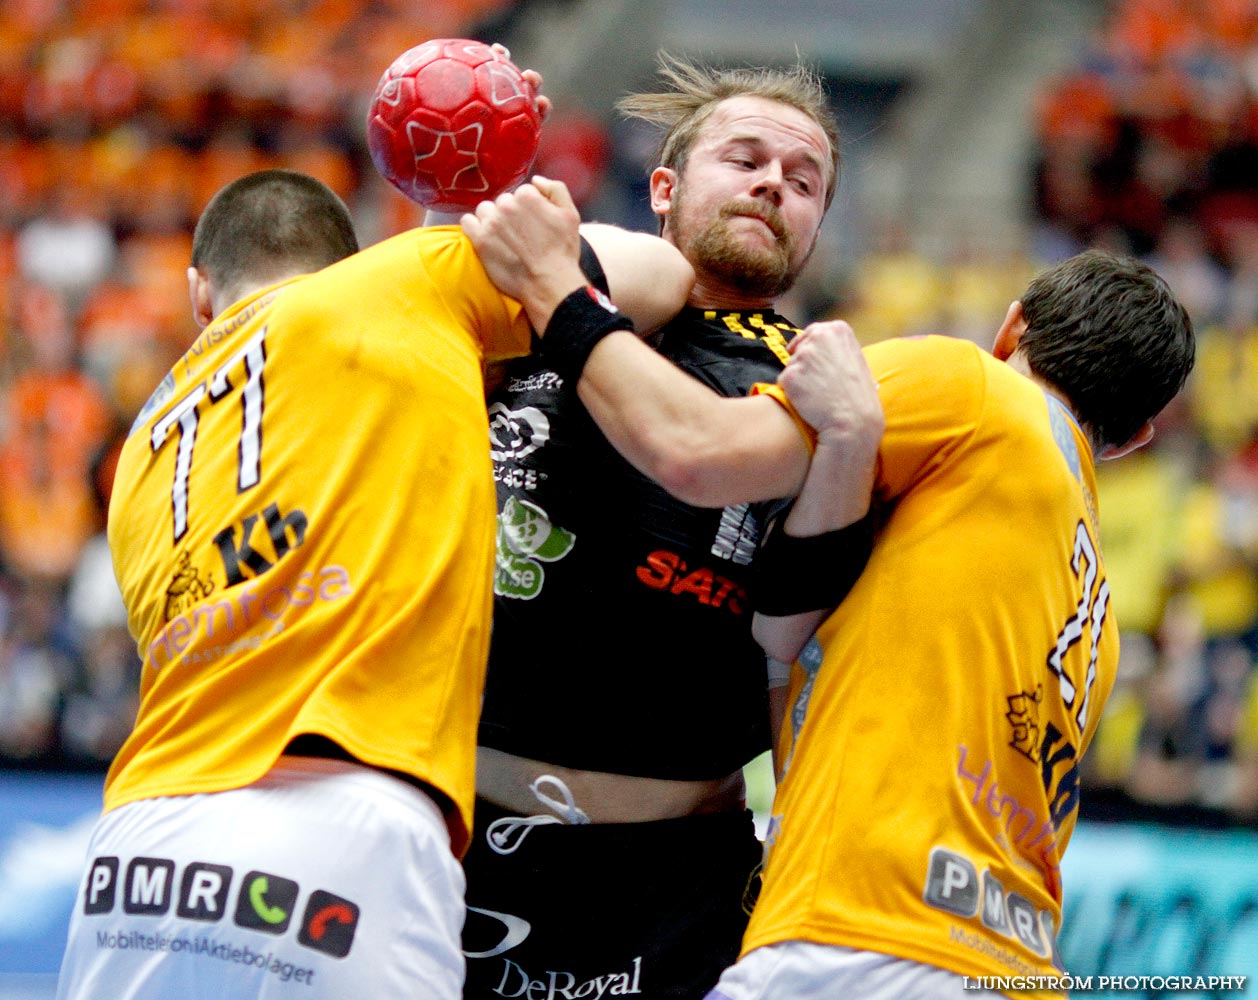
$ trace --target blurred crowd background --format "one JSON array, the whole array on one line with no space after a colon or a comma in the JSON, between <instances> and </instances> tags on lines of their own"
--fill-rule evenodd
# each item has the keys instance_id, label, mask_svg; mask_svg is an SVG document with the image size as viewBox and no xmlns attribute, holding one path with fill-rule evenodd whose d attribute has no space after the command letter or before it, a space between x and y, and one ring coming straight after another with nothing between
<instances>
[{"instance_id":1,"label":"blurred crowd background","mask_svg":"<svg viewBox=\"0 0 1258 1000\"><path fill-rule=\"evenodd\" d=\"M420 222L420 212L376 177L364 145L365 107L381 72L401 51L432 37L465 36L510 43L519 62L549 73L544 57L529 62L529 19L580 14L577 0L530 3L501 0L252 0L7 0L0 10L0 764L9 768L104 769L132 724L139 670L102 534L117 448L150 390L194 338L184 275L195 218L220 185L252 169L282 165L317 175L347 200L365 245ZM1198 364L1191 385L1160 420L1152 447L1100 470L1103 543L1124 641L1120 677L1088 764L1084 814L1258 826L1258 2L1254 0L1117 0L1081 6L1093 14L1066 56L1029 84L1024 138L1009 169L1018 198L1001 227L924 220L920 204L861 195L885 190L873 145L894 132L898 103L913 98L914 80L837 70L809 56L827 76L845 130L846 186L813 260L781 310L799 321L835 316L850 320L864 341L931 331L988 344L1007 308L1038 268L1091 245L1139 255L1165 276L1192 312L1200 334ZM561 72L556 111L545 130L536 171L566 180L587 216L653 231L644 191L656 137L615 118L609 102L568 100ZM650 52L630 78L650 86ZM743 62L775 61L756 51Z\"/></svg>"}]
</instances>

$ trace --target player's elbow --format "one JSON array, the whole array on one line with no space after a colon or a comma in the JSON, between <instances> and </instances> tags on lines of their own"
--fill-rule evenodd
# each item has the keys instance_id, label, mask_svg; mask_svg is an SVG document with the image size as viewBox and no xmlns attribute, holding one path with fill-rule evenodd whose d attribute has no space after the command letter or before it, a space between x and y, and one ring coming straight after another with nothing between
<instances>
[{"instance_id":1,"label":"player's elbow","mask_svg":"<svg viewBox=\"0 0 1258 1000\"><path fill-rule=\"evenodd\" d=\"M704 471L695 460L694 452L686 447L679 439L675 439L656 448L647 474L678 500L693 506L710 506L706 501L709 494Z\"/></svg>"},{"instance_id":2,"label":"player's elbow","mask_svg":"<svg viewBox=\"0 0 1258 1000\"><path fill-rule=\"evenodd\" d=\"M810 453L793 420L773 400L765 396L714 400L669 423L672 447L656 478L671 492L692 506L719 507L772 500L797 494L808 471Z\"/></svg>"},{"instance_id":3,"label":"player's elbow","mask_svg":"<svg viewBox=\"0 0 1258 1000\"><path fill-rule=\"evenodd\" d=\"M747 484L732 467L731 454L717 441L710 440L706 435L673 438L658 454L655 468L651 474L662 487L679 500L696 507L720 507L760 498L747 494Z\"/></svg>"},{"instance_id":4,"label":"player's elbow","mask_svg":"<svg viewBox=\"0 0 1258 1000\"><path fill-rule=\"evenodd\" d=\"M784 663L793 663L798 656L808 636L802 636L795 630L786 627L787 619L757 613L753 616L752 629L752 636L768 656Z\"/></svg>"}]
</instances>

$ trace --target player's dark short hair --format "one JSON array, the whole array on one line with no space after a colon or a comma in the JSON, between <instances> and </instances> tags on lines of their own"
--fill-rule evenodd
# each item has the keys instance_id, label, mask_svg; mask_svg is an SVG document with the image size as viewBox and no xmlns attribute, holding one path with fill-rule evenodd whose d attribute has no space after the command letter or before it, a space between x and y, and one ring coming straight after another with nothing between
<instances>
[{"instance_id":1,"label":"player's dark short hair","mask_svg":"<svg viewBox=\"0 0 1258 1000\"><path fill-rule=\"evenodd\" d=\"M1032 372L1063 392L1096 445L1124 445L1180 391L1192 369L1196 352L1192 322L1163 279L1138 260L1089 249L1037 275L1020 301L1027 329L1020 342Z\"/></svg>"},{"instance_id":2,"label":"player's dark short hair","mask_svg":"<svg viewBox=\"0 0 1258 1000\"><path fill-rule=\"evenodd\" d=\"M343 201L324 183L308 175L291 170L271 169L249 174L226 185L213 197L200 218L194 232L191 264L205 273L219 290L237 289L242 283L277 280L296 274L316 271L358 251L358 244L349 211Z\"/></svg>"},{"instance_id":3,"label":"player's dark short hair","mask_svg":"<svg viewBox=\"0 0 1258 1000\"><path fill-rule=\"evenodd\" d=\"M825 206L829 207L838 184L840 161L838 126L821 78L814 70L799 64L786 68L761 67L720 69L693 63L661 51L658 56L659 76L669 89L658 92L630 94L617 103L617 108L627 116L642 119L665 129L659 153L659 164L682 174L691 150L711 114L722 101L739 96L754 96L776 101L795 108L812 118L825 134L830 150L830 170L827 178Z\"/></svg>"}]
</instances>

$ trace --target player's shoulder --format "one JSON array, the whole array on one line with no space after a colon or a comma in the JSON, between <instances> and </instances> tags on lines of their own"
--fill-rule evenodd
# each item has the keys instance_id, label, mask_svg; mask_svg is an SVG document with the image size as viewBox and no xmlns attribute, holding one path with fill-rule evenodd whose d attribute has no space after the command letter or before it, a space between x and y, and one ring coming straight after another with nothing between
<instances>
[{"instance_id":1,"label":"player's shoulder","mask_svg":"<svg viewBox=\"0 0 1258 1000\"><path fill-rule=\"evenodd\" d=\"M357 258L366 261L371 261L377 258L397 256L423 256L444 251L462 252L474 256L470 242L458 225L440 225L413 228L387 237L362 249L347 261Z\"/></svg>"},{"instance_id":2,"label":"player's shoulder","mask_svg":"<svg viewBox=\"0 0 1258 1000\"><path fill-rule=\"evenodd\" d=\"M459 226L434 226L409 229L376 242L308 277L304 294L314 300L331 297L342 302L369 302L374 287L384 291L406 288L415 291L438 283L446 287L456 287L460 281L477 279L484 273L474 249Z\"/></svg>"},{"instance_id":3,"label":"player's shoulder","mask_svg":"<svg viewBox=\"0 0 1258 1000\"><path fill-rule=\"evenodd\" d=\"M892 338L864 348L870 369L880 388L880 398L887 413L912 412L920 417L928 413L947 423L973 424L978 421L992 397L992 386L1003 379L1000 369L1008 368L971 341L939 335Z\"/></svg>"},{"instance_id":4,"label":"player's shoulder","mask_svg":"<svg viewBox=\"0 0 1258 1000\"><path fill-rule=\"evenodd\" d=\"M891 357L936 358L943 360L949 359L978 358L988 354L972 342L966 339L934 334L890 338L864 347L867 358Z\"/></svg>"},{"instance_id":5,"label":"player's shoulder","mask_svg":"<svg viewBox=\"0 0 1258 1000\"><path fill-rule=\"evenodd\" d=\"M878 379L897 374L910 374L929 379L955 378L964 381L984 381L990 365L1000 365L990 354L971 341L940 335L924 335L892 338L866 346L864 352L872 372Z\"/></svg>"}]
</instances>

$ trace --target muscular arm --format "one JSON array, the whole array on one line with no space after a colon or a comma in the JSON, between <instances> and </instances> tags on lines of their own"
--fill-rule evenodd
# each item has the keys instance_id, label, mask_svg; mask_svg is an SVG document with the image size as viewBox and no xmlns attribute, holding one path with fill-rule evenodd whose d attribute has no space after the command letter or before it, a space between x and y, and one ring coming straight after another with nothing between
<instances>
[{"instance_id":1,"label":"muscular arm","mask_svg":"<svg viewBox=\"0 0 1258 1000\"><path fill-rule=\"evenodd\" d=\"M694 270L678 250L660 238L603 224L585 223L580 226L580 233L594 250L607 278L611 300L632 319L638 334L644 335L656 330L673 317L685 303L694 282Z\"/></svg>"},{"instance_id":2,"label":"muscular arm","mask_svg":"<svg viewBox=\"0 0 1258 1000\"><path fill-rule=\"evenodd\" d=\"M603 271L610 297L621 311L630 317L638 334L644 335L654 331L673 318L685 302L694 281L694 271L679 251L659 238L602 224L587 223L580 226L580 233L593 250ZM505 373L505 364L487 366L485 375L486 397L490 396L499 386ZM562 287L577 276L573 275L557 281L556 287Z\"/></svg>"},{"instance_id":3,"label":"muscular arm","mask_svg":"<svg viewBox=\"0 0 1258 1000\"><path fill-rule=\"evenodd\" d=\"M772 528L798 538L818 536L854 525L868 514L875 481L877 457L885 421L875 384L866 366L862 378L856 369L839 370L832 366L838 355L817 349L815 335L810 328L792 346L794 358L780 382L799 414L819 429L816 448L802 488L786 519ZM753 635L771 658L791 663L832 609L828 607L790 615L771 616L757 613L753 620ZM865 549L859 565L852 565L853 574L863 568Z\"/></svg>"},{"instance_id":4,"label":"muscular arm","mask_svg":"<svg viewBox=\"0 0 1258 1000\"><path fill-rule=\"evenodd\" d=\"M808 461L808 448L792 418L771 399L725 399L663 358L629 332L610 334L593 349L577 387L582 400L612 445L640 470L681 499L698 506L721 506L794 494L802 484ZM461 222L497 287L523 302L535 330L544 331L556 306L570 293L586 283L578 264L577 213L561 184L536 177L532 183L480 206ZM652 313L657 322L677 312L693 280L693 271L674 247L655 237L596 226L584 231L598 255L618 306L627 301L641 315ZM676 280L677 262L684 264L684 283Z\"/></svg>"},{"instance_id":5,"label":"muscular arm","mask_svg":"<svg viewBox=\"0 0 1258 1000\"><path fill-rule=\"evenodd\" d=\"M849 526L864 517L869 507L869 493L852 483L852 458L846 449L833 447L820 439L807 476L796 501L787 517L772 529L796 537L810 537ZM813 634L833 609L823 608L792 615L770 616L757 612L753 619L752 635L770 657L788 663L793 662Z\"/></svg>"},{"instance_id":6,"label":"muscular arm","mask_svg":"<svg viewBox=\"0 0 1258 1000\"><path fill-rule=\"evenodd\" d=\"M594 250L606 275L611 297L641 333L653 330L675 315L685 303L694 281L694 270L677 249L660 238L597 224L579 225L579 216L563 185L540 177L514 191L478 205L475 213L462 216L460 222L496 287L523 303L532 326L541 335L554 310L568 293L588 283L580 267L580 239L583 235ZM541 192L543 187L563 191L565 204L556 204Z\"/></svg>"},{"instance_id":7,"label":"muscular arm","mask_svg":"<svg viewBox=\"0 0 1258 1000\"><path fill-rule=\"evenodd\" d=\"M721 506L793 495L799 490L808 468L809 450L796 424L782 407L767 397L725 398L655 353L628 333L614 333L598 344L587 362L578 385L579 396L611 444L634 465L680 499L697 506Z\"/></svg>"}]
</instances>

